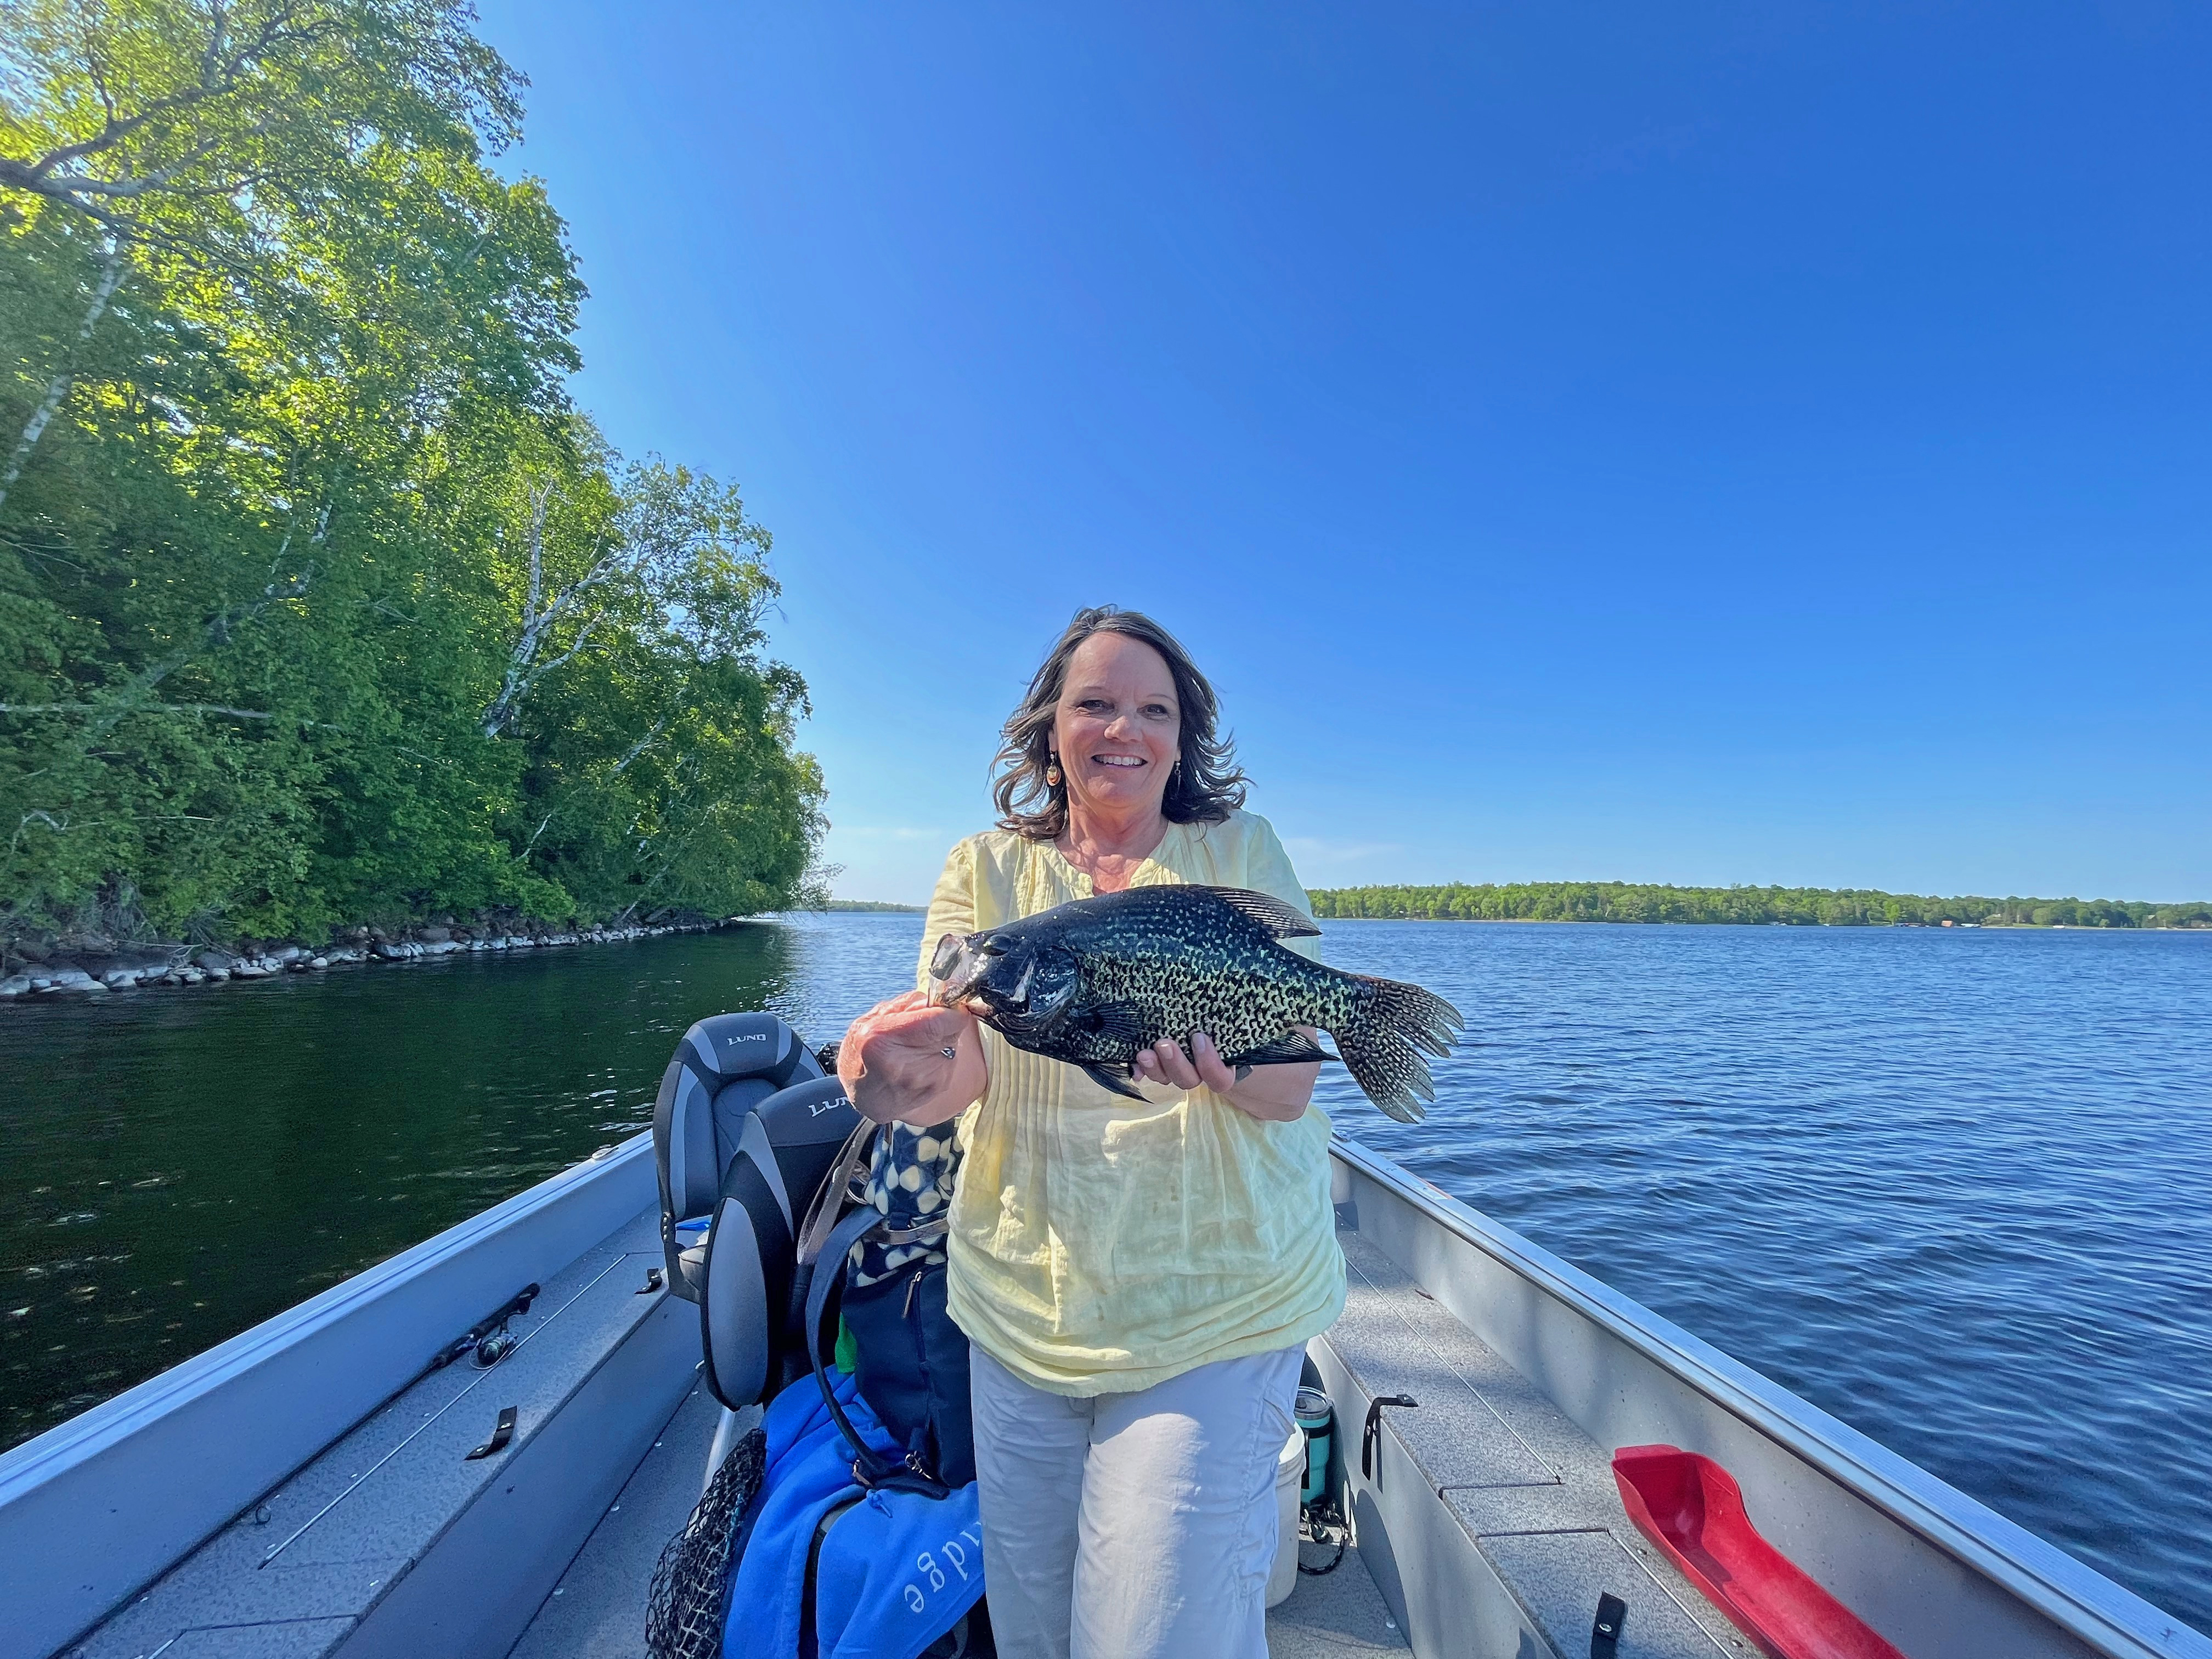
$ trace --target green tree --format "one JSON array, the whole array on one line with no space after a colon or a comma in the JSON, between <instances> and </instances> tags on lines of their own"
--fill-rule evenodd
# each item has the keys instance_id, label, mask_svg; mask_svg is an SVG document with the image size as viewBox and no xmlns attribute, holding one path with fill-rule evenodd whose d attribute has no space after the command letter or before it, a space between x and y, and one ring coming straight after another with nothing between
<instances>
[{"instance_id":1,"label":"green tree","mask_svg":"<svg viewBox=\"0 0 2212 1659\"><path fill-rule=\"evenodd\" d=\"M307 933L340 921L496 906L556 919L691 908L718 914L788 901L820 830L821 778L793 743L805 687L764 653L768 540L733 492L676 467L625 465L568 402L579 284L560 221L535 181L503 182L483 162L519 131L518 78L469 32L466 9L431 0L0 1L0 442L13 433L0 521L0 935L72 925Z\"/></svg>"},{"instance_id":2,"label":"green tree","mask_svg":"<svg viewBox=\"0 0 2212 1659\"><path fill-rule=\"evenodd\" d=\"M1865 890L1733 887L1722 890L1592 883L1530 883L1502 884L1397 885L1311 890L1315 915L1327 918L1510 920L1851 926L2015 925L2118 927L2212 926L2212 904L2156 904L2136 902L1920 896Z\"/></svg>"}]
</instances>

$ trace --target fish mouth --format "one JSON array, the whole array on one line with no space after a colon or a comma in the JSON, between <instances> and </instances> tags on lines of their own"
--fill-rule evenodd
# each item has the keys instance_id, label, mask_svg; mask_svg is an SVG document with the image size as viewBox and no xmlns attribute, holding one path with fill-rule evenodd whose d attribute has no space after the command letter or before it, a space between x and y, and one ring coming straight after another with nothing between
<instances>
[{"instance_id":1,"label":"fish mouth","mask_svg":"<svg viewBox=\"0 0 2212 1659\"><path fill-rule=\"evenodd\" d=\"M937 1006L963 1010L1003 1030L1040 1033L1054 1026L1064 1015L1077 990L1074 977L1048 969L1042 985L1038 982L1039 957L1028 953L1012 987L1005 986L1004 976L1010 969L1006 951L981 936L945 936L932 960L930 1000Z\"/></svg>"},{"instance_id":2,"label":"fish mouth","mask_svg":"<svg viewBox=\"0 0 2212 1659\"><path fill-rule=\"evenodd\" d=\"M950 932L940 938L931 961L929 1000L935 1006L945 1007L966 1006L969 994L981 972L981 965L968 938Z\"/></svg>"},{"instance_id":3,"label":"fish mouth","mask_svg":"<svg viewBox=\"0 0 2212 1659\"><path fill-rule=\"evenodd\" d=\"M978 971L968 971L941 981L933 979L930 997L931 1003L941 1007L963 1009L980 1018L985 1017L991 1012L989 1005L977 989Z\"/></svg>"},{"instance_id":4,"label":"fish mouth","mask_svg":"<svg viewBox=\"0 0 2212 1659\"><path fill-rule=\"evenodd\" d=\"M988 1020L1000 1012L969 985L948 984L934 988L929 1000L936 1006L963 1011L980 1019Z\"/></svg>"},{"instance_id":5,"label":"fish mouth","mask_svg":"<svg viewBox=\"0 0 2212 1659\"><path fill-rule=\"evenodd\" d=\"M991 994L986 985L994 966L1004 952L981 942L981 936L948 933L940 939L931 963L931 1002L940 1006L962 1009L982 1019L1009 1011L1018 1014L1026 1009L1028 988L1034 970L1033 964L1024 970L1012 994L1006 995Z\"/></svg>"}]
</instances>

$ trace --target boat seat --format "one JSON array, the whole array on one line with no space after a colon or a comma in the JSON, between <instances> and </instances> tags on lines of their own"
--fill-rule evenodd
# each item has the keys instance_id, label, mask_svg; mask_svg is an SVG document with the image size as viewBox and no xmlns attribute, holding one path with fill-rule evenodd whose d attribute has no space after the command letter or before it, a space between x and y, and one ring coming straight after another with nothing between
<instances>
[{"instance_id":1,"label":"boat seat","mask_svg":"<svg viewBox=\"0 0 2212 1659\"><path fill-rule=\"evenodd\" d=\"M773 1014L721 1013L696 1022L685 1032L663 1075L656 1101L653 1133L661 1200L663 1243L669 1288L683 1299L700 1303L704 1272L704 1245L696 1225L709 1219L720 1198L723 1180L753 1109L788 1085L823 1078L823 1069L797 1032Z\"/></svg>"},{"instance_id":2,"label":"boat seat","mask_svg":"<svg viewBox=\"0 0 2212 1659\"><path fill-rule=\"evenodd\" d=\"M828 1076L797 1033L771 1015L722 1014L698 1022L686 1033L665 1071L656 1105L654 1141L661 1182L663 1242L670 1290L700 1306L703 1378L714 1396L734 1412L773 1395L794 1374L795 1356L803 1352L792 1315L795 1237L839 1150L860 1121L835 1076Z\"/></svg>"}]
</instances>

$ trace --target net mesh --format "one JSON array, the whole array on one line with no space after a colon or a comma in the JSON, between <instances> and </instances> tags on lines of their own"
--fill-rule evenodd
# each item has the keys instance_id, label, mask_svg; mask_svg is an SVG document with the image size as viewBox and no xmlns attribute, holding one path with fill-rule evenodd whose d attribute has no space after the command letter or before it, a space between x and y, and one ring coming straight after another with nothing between
<instances>
[{"instance_id":1,"label":"net mesh","mask_svg":"<svg viewBox=\"0 0 2212 1659\"><path fill-rule=\"evenodd\" d=\"M739 1441L719 1468L684 1526L662 1551L652 1579L646 1621L646 1644L652 1659L720 1659L733 1549L741 1517L760 1486L765 1463L765 1433L757 1426Z\"/></svg>"}]
</instances>

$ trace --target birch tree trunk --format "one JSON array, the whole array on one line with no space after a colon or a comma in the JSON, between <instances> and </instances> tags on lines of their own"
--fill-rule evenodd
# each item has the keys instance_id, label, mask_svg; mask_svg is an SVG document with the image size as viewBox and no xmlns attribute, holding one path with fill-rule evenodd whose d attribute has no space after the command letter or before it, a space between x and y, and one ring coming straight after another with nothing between
<instances>
[{"instance_id":1,"label":"birch tree trunk","mask_svg":"<svg viewBox=\"0 0 2212 1659\"><path fill-rule=\"evenodd\" d=\"M74 383L73 366L53 377L13 449L4 475L0 475L0 506L20 477L27 460ZM106 256L86 316L76 337L80 346L88 342L118 284L124 268L124 255L121 242L112 236L108 241Z\"/></svg>"},{"instance_id":2,"label":"birch tree trunk","mask_svg":"<svg viewBox=\"0 0 2212 1659\"><path fill-rule=\"evenodd\" d=\"M586 572L543 605L545 520L556 486L545 483L530 487L532 511L528 534L528 575L521 611L521 629L505 669L501 688L478 720L483 737L495 739L514 716L523 698L539 681L577 655L604 617L599 614L586 616L566 650L547 659L539 656L554 627L574 611L592 592L620 574L630 561L624 549L602 547Z\"/></svg>"}]
</instances>

